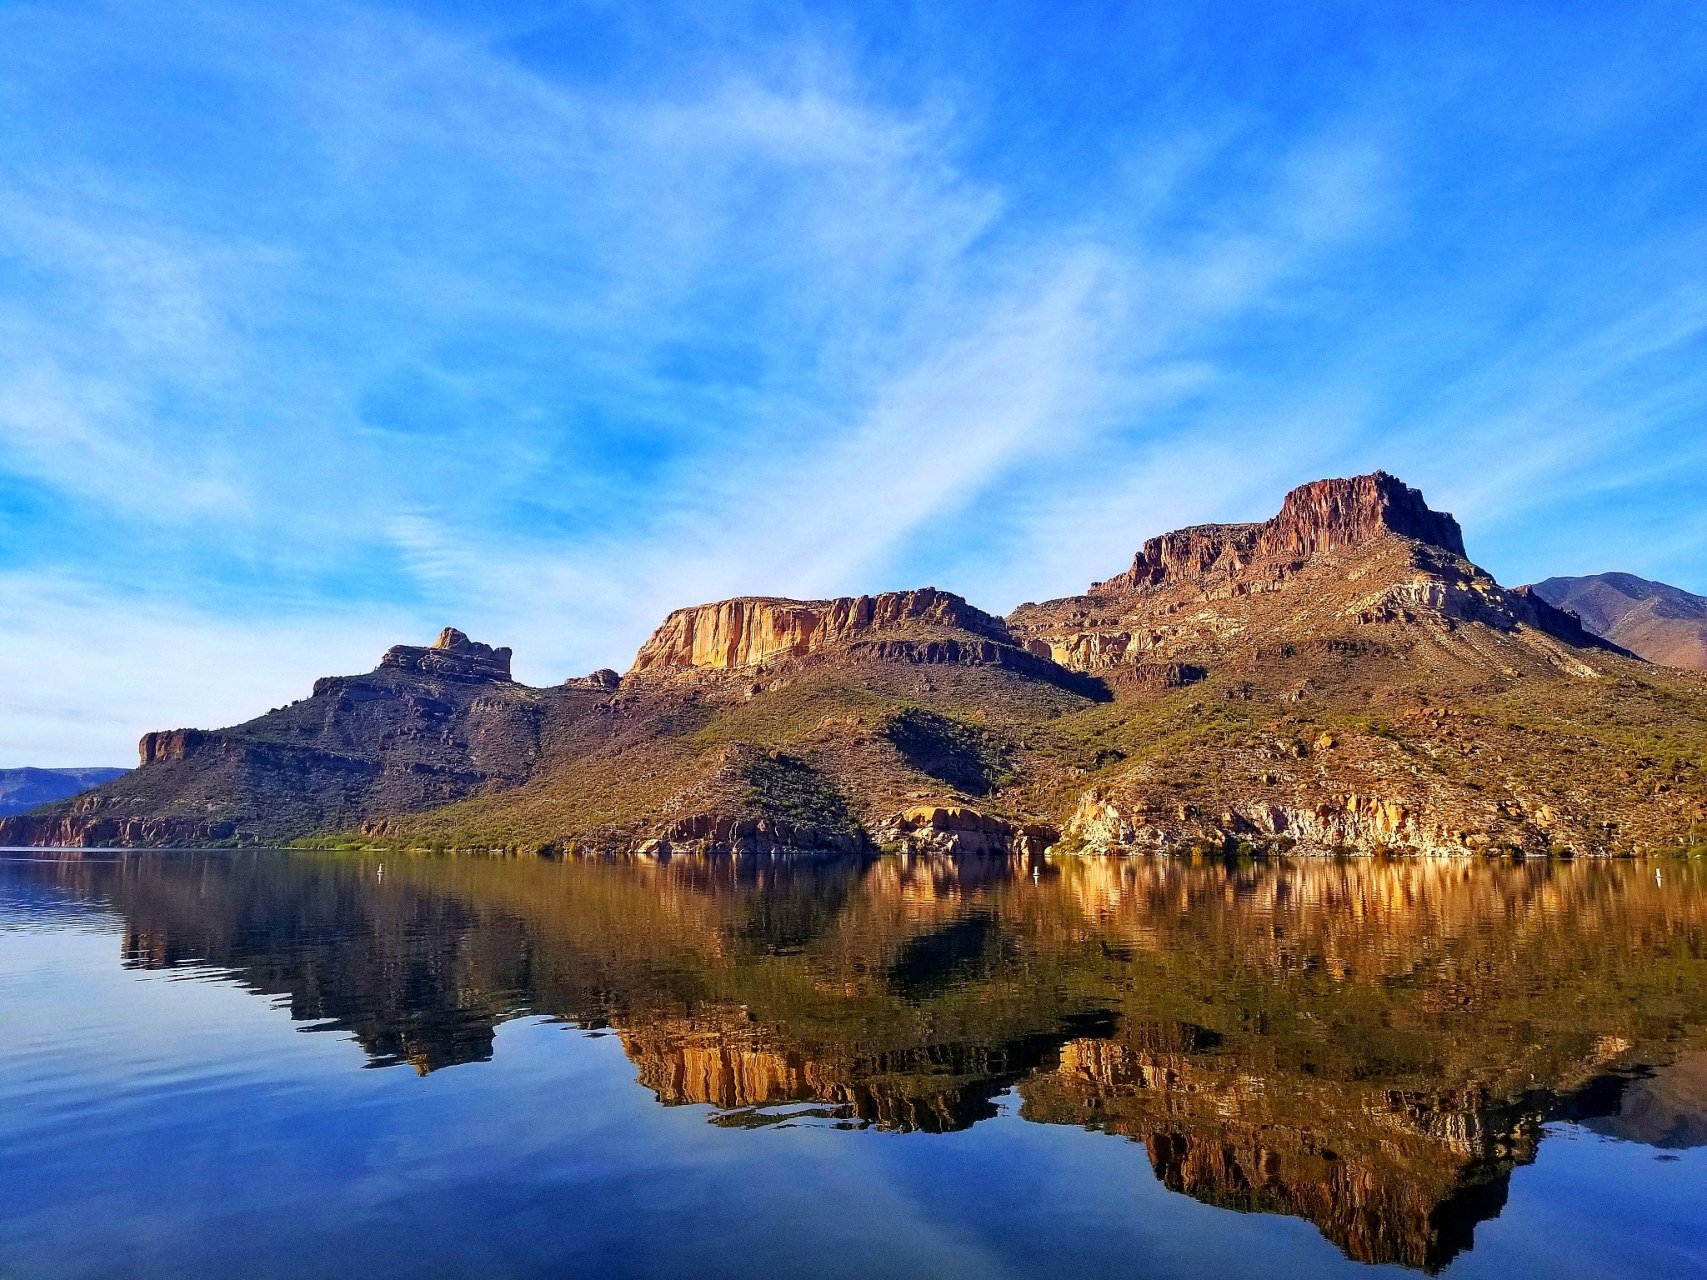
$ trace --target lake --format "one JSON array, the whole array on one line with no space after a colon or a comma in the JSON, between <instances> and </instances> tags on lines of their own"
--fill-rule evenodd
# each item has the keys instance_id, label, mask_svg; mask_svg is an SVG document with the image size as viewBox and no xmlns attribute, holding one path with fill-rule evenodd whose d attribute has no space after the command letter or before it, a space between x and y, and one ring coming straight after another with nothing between
<instances>
[{"instance_id":1,"label":"lake","mask_svg":"<svg viewBox=\"0 0 1707 1280\"><path fill-rule=\"evenodd\" d=\"M640 1276L757 1277L1689 1276L1707 1274L1707 871L1691 862L782 859L563 861L264 852L17 852L0 854L0 1277Z\"/></svg>"}]
</instances>

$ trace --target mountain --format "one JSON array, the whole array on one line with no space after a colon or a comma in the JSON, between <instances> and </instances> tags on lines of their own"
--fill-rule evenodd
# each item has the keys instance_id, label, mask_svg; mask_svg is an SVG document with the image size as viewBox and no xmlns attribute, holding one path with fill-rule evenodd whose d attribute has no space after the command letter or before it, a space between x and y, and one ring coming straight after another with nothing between
<instances>
[{"instance_id":1,"label":"mountain","mask_svg":"<svg viewBox=\"0 0 1707 1280\"><path fill-rule=\"evenodd\" d=\"M550 695L510 680L510 651L470 641L462 632L448 628L431 647L396 646L366 675L320 678L310 696L235 727L217 730L177 729L146 734L139 744L140 767L95 791L83 794L41 814L0 820L0 843L189 845L224 842L278 842L356 824L373 812L400 812L447 803L487 786L515 785L525 778L558 719L603 691Z\"/></svg>"},{"instance_id":2,"label":"mountain","mask_svg":"<svg viewBox=\"0 0 1707 1280\"><path fill-rule=\"evenodd\" d=\"M1707 671L1707 598L1627 573L1611 572L1582 577L1552 577L1533 585L1532 592L1553 605L1577 613L1587 629L1654 663Z\"/></svg>"},{"instance_id":3,"label":"mountain","mask_svg":"<svg viewBox=\"0 0 1707 1280\"><path fill-rule=\"evenodd\" d=\"M373 674L320 680L310 698L231 729L148 735L136 773L39 815L0 821L0 841L68 844L280 841L315 836L390 845L667 853L890 849L926 852L1136 852L1186 848L1615 854L1699 845L1707 835L1707 678L1644 663L1528 588L1505 589L1468 559L1460 526L1394 477L1379 473L1302 485L1267 522L1195 526L1148 540L1125 571L1064 599L1022 605L1004 619L934 587L814 602L748 596L675 611L645 644L624 677L607 671L537 690L510 681L508 655L449 630L432 649L394 648Z\"/></svg>"},{"instance_id":4,"label":"mountain","mask_svg":"<svg viewBox=\"0 0 1707 1280\"><path fill-rule=\"evenodd\" d=\"M46 768L23 767L0 770L0 816L21 813L35 807L68 797L111 781L129 771L122 768L100 767Z\"/></svg>"}]
</instances>

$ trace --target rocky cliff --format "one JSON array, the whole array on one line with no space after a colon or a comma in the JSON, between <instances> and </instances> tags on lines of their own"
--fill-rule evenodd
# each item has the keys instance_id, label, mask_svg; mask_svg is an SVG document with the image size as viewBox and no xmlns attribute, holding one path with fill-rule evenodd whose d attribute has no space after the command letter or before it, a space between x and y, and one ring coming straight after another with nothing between
<instances>
[{"instance_id":1,"label":"rocky cliff","mask_svg":"<svg viewBox=\"0 0 1707 1280\"><path fill-rule=\"evenodd\" d=\"M1243 632L1320 634L1331 627L1395 621L1449 625L1472 621L1507 633L1528 629L1581 648L1605 643L1583 630L1578 619L1523 589L1508 591L1466 559L1460 527L1451 515L1431 510L1419 492L1381 471L1364 476L1313 482L1288 493L1277 516L1260 523L1197 526L1149 539L1126 572L1091 586L1085 595L1018 607L1008 620L1011 632L1033 652L1076 670L1094 671L1203 654Z\"/></svg>"},{"instance_id":2,"label":"rocky cliff","mask_svg":"<svg viewBox=\"0 0 1707 1280\"><path fill-rule=\"evenodd\" d=\"M308 697L229 729L168 729L145 734L139 744L139 767L105 786L28 814L0 819L0 844L161 845L282 841L313 833L348 829L376 812L401 813L448 803L487 786L514 784L524 778L540 755L541 733L595 695L568 690L550 696L512 683L509 672L510 650L472 642L458 630L446 629L432 647L396 646L369 675L320 678Z\"/></svg>"},{"instance_id":3,"label":"rocky cliff","mask_svg":"<svg viewBox=\"0 0 1707 1280\"><path fill-rule=\"evenodd\" d=\"M445 628L433 645L424 648L404 645L394 646L382 656L381 666L414 671L447 679L476 681L485 680L510 681L512 651L509 647L498 648L471 640L462 632L454 628Z\"/></svg>"},{"instance_id":4,"label":"rocky cliff","mask_svg":"<svg viewBox=\"0 0 1707 1280\"><path fill-rule=\"evenodd\" d=\"M1012 640L1003 621L971 606L961 597L929 587L921 589L818 601L742 597L674 611L641 648L631 668L636 672L668 667L728 670L755 667L783 657L804 657L874 636L931 638L934 632L956 632L1006 645Z\"/></svg>"},{"instance_id":5,"label":"rocky cliff","mask_svg":"<svg viewBox=\"0 0 1707 1280\"><path fill-rule=\"evenodd\" d=\"M234 728L149 734L136 775L0 830L0 839L37 843L232 841L347 835L386 845L738 854L885 849L947 855L1119 854L1187 849L1454 854L1622 854L1707 846L1707 685L1699 675L1645 665L1533 591L1507 589L1466 558L1459 525L1393 476L1377 473L1296 488L1267 522L1198 526L1148 540L1127 571L1076 596L1020 606L1004 621L936 588L819 601L743 598L673 612L643 646L626 678L607 670L537 690L510 680L509 654L448 629L433 646L393 648L371 674L318 681L310 698Z\"/></svg>"},{"instance_id":6,"label":"rocky cliff","mask_svg":"<svg viewBox=\"0 0 1707 1280\"><path fill-rule=\"evenodd\" d=\"M1254 571L1280 572L1322 553L1361 545L1386 534L1412 539L1460 557L1467 556L1458 522L1449 514L1431 510L1420 492L1383 471L1348 479L1324 479L1304 485L1287 494L1280 512L1268 522L1195 526L1148 539L1126 572L1090 588L1093 594L1113 595L1172 582L1201 580L1216 574L1231 578L1252 576Z\"/></svg>"}]
</instances>

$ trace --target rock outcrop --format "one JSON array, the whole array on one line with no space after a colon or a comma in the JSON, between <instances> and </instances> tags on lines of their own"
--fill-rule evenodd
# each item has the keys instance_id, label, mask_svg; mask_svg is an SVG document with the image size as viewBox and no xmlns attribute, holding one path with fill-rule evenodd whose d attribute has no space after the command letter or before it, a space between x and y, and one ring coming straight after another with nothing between
<instances>
[{"instance_id":1,"label":"rock outcrop","mask_svg":"<svg viewBox=\"0 0 1707 1280\"><path fill-rule=\"evenodd\" d=\"M1202 579L1217 572L1239 576L1255 565L1296 564L1325 551L1360 545L1386 533L1409 538L1465 558L1466 553L1460 527L1452 515L1431 510L1420 492L1387 473L1379 471L1350 479L1325 479L1301 486L1288 494L1278 515L1262 523L1198 525L1148 539L1127 572L1091 587L1092 594L1112 595L1171 582Z\"/></svg>"},{"instance_id":2,"label":"rock outcrop","mask_svg":"<svg viewBox=\"0 0 1707 1280\"><path fill-rule=\"evenodd\" d=\"M564 682L566 686L612 691L621 686L621 675L613 669L601 668L583 676L572 677Z\"/></svg>"},{"instance_id":3,"label":"rock outcrop","mask_svg":"<svg viewBox=\"0 0 1707 1280\"><path fill-rule=\"evenodd\" d=\"M904 640L910 633L929 642L931 631L958 631L1006 645L1012 641L1002 620L977 609L958 596L929 587L920 589L817 601L742 597L674 611L639 651L631 670L638 672L658 668L737 669L755 667L780 658L801 657L881 634Z\"/></svg>"},{"instance_id":4,"label":"rock outcrop","mask_svg":"<svg viewBox=\"0 0 1707 1280\"><path fill-rule=\"evenodd\" d=\"M1046 823L1016 823L960 804L929 804L911 807L880 824L875 832L880 842L908 853L950 855L994 855L1039 856L1058 840L1059 833Z\"/></svg>"},{"instance_id":5,"label":"rock outcrop","mask_svg":"<svg viewBox=\"0 0 1707 1280\"><path fill-rule=\"evenodd\" d=\"M519 783L539 759L541 732L558 718L579 713L594 701L594 691L562 694L558 703L510 680L510 650L472 642L458 630L446 629L432 647L394 646L371 674L320 678L309 697L224 730L185 728L150 732L139 740L139 767L103 786L33 813L0 819L0 844L79 846L274 842L351 829L376 813L398 814L449 803L482 788Z\"/></svg>"},{"instance_id":6,"label":"rock outcrop","mask_svg":"<svg viewBox=\"0 0 1707 1280\"><path fill-rule=\"evenodd\" d=\"M1290 492L1277 515L1265 522L1195 526L1149 539L1126 572L1092 585L1085 595L1022 605L1007 619L1012 634L1031 652L1078 672L1110 673L1137 664L1202 659L1242 633L1321 635L1328 628L1398 622L1475 623L1504 631L1529 629L1576 648L1602 648L1606 643L1583 629L1578 619L1524 589L1507 590L1466 559L1461 531L1453 516L1430 509L1419 492L1382 471L1355 478L1317 481Z\"/></svg>"},{"instance_id":7,"label":"rock outcrop","mask_svg":"<svg viewBox=\"0 0 1707 1280\"><path fill-rule=\"evenodd\" d=\"M865 852L869 846L862 834L778 818L745 817L723 814L697 814L675 821L657 836L641 843L636 851L644 857L668 857L674 855L763 855L792 853L815 854L821 853L854 854Z\"/></svg>"},{"instance_id":8,"label":"rock outcrop","mask_svg":"<svg viewBox=\"0 0 1707 1280\"><path fill-rule=\"evenodd\" d=\"M380 665L416 671L446 679L510 681L512 651L509 647L498 648L472 640L460 630L446 627L432 645L426 648L403 645L394 646L383 655Z\"/></svg>"},{"instance_id":9,"label":"rock outcrop","mask_svg":"<svg viewBox=\"0 0 1707 1280\"><path fill-rule=\"evenodd\" d=\"M178 729L148 732L139 741L139 765L143 766L187 759L210 742L216 740L216 733L197 729Z\"/></svg>"},{"instance_id":10,"label":"rock outcrop","mask_svg":"<svg viewBox=\"0 0 1707 1280\"><path fill-rule=\"evenodd\" d=\"M394 647L371 674L322 678L310 697L229 729L175 729L146 736L134 774L36 815L0 820L0 842L269 842L350 832L389 845L740 855L890 849L919 855L1035 858L1044 853L1233 850L1602 855L1707 847L1707 689L1697 674L1652 668L1595 636L1538 591L1505 588L1467 559L1458 523L1388 474L1375 474L1296 488L1268 522L1194 527L1148 540L1128 571L1073 597L1021 606L1005 621L935 588L817 601L741 598L675 611L643 646L626 678L606 669L537 690L510 679L510 654L448 628L432 647Z\"/></svg>"}]
</instances>

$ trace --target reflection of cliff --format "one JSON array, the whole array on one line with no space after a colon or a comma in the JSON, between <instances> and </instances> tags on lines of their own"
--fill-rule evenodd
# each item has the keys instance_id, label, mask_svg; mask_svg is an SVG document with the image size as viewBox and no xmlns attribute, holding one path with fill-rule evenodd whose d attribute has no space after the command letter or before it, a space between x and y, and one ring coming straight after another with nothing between
<instances>
[{"instance_id":1,"label":"reflection of cliff","mask_svg":"<svg viewBox=\"0 0 1707 1280\"><path fill-rule=\"evenodd\" d=\"M353 1033L375 1066L406 1061L423 1070L489 1058L498 1021L532 1013L617 1029L640 1082L664 1103L712 1106L719 1124L768 1124L810 1108L829 1122L939 1133L994 1115L998 1094L1017 1087L1026 1119L1091 1127L1141 1142L1162 1184L1213 1204L1302 1216L1354 1258L1436 1269L1469 1245L1475 1225L1501 1210L1512 1169L1531 1159L1549 1118L1585 1119L1613 1137L1683 1146L1707 1136L1707 869L1688 864L1566 863L1070 861L1064 865L995 859L569 861L242 855L198 858L140 854L107 864L69 860L30 867L124 915L127 962L146 967L200 966L288 1003L293 1018Z\"/></svg>"},{"instance_id":2,"label":"reflection of cliff","mask_svg":"<svg viewBox=\"0 0 1707 1280\"><path fill-rule=\"evenodd\" d=\"M1475 1090L1425 1095L1339 1084L1289 1081L1279 1090L1271 1080L1241 1074L1236 1064L1133 1049L1129 1044L1080 1041L1065 1047L1058 1070L1022 1085L1025 1117L1044 1122L1081 1124L1141 1141L1162 1184L1206 1202L1244 1211L1283 1213L1308 1219L1355 1260L1437 1270L1470 1244L1474 1227L1504 1208L1511 1168L1533 1158L1543 1122L1560 1100L1552 1096L1521 1098L1501 1106Z\"/></svg>"},{"instance_id":3,"label":"reflection of cliff","mask_svg":"<svg viewBox=\"0 0 1707 1280\"><path fill-rule=\"evenodd\" d=\"M996 1114L995 1096L1028 1074L1055 1061L1064 1034L1038 1034L1005 1044L938 1044L835 1061L810 1058L779 1041L773 1032L729 1018L697 1017L624 1031L623 1049L638 1068L638 1080L667 1105L706 1104L728 1111L764 1108L791 1102L814 1102L830 1107L844 1119L902 1132L945 1132L962 1129Z\"/></svg>"}]
</instances>

